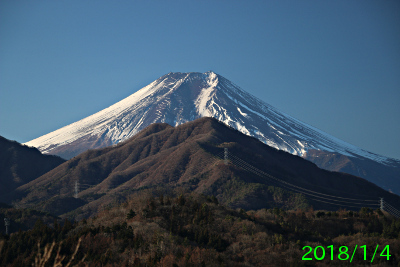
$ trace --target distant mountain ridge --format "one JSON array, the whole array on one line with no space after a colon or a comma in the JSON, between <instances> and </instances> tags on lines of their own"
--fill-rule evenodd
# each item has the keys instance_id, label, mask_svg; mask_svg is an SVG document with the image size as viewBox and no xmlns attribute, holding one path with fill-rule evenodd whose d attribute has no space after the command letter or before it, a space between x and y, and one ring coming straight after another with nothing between
<instances>
[{"instance_id":1,"label":"distant mountain ridge","mask_svg":"<svg viewBox=\"0 0 400 267\"><path fill-rule=\"evenodd\" d=\"M15 141L11 141L5 138L0 136L0 195L4 195L16 189L16 188L33 180L44 174L64 162L66 161L58 156L41 154L39 150L35 148L25 146Z\"/></svg>"},{"instance_id":2,"label":"distant mountain ridge","mask_svg":"<svg viewBox=\"0 0 400 267\"><path fill-rule=\"evenodd\" d=\"M65 158L70 158L92 148L100 148L116 144L131 137L152 123L162 122L174 126L203 117L213 117L245 134L252 136L273 147L308 159L316 163L322 168L338 171L343 171L366 178L384 188L400 194L400 161L363 150L334 137L279 111L270 105L251 95L227 79L211 71L204 73L170 73L161 77L135 93L115 104L95 114L26 143L27 145L37 147L44 153L55 154ZM347 158L346 164L342 159L341 164L332 165L339 154ZM323 152L324 160L320 160L320 152Z\"/></svg>"}]
</instances>

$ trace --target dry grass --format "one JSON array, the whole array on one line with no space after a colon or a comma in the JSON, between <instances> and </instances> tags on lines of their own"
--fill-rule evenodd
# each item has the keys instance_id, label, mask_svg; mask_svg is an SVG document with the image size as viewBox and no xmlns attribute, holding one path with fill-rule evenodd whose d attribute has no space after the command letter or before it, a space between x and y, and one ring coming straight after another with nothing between
<instances>
[{"instance_id":1,"label":"dry grass","mask_svg":"<svg viewBox=\"0 0 400 267\"><path fill-rule=\"evenodd\" d=\"M5 242L4 240L0 240L0 254L1 256L1 252Z\"/></svg>"},{"instance_id":2,"label":"dry grass","mask_svg":"<svg viewBox=\"0 0 400 267\"><path fill-rule=\"evenodd\" d=\"M36 257L35 256L35 261L33 265L35 267L44 267L47 263L51 257L53 251L56 245L55 241L51 244L48 244L45 246L43 254L41 254L40 249L40 242L38 242L38 253ZM60 255L60 253L62 242L59 244L56 256L54 262L53 267L63 267L63 266L67 267L71 266L72 263L79 249L82 238L80 238L77 244L74 252L69 261L66 265L63 265L62 262L66 257L65 255ZM86 265L83 261L86 257L86 255L81 259L80 263L84 263ZM2 244L0 244L0 251L1 253L1 248Z\"/></svg>"}]
</instances>

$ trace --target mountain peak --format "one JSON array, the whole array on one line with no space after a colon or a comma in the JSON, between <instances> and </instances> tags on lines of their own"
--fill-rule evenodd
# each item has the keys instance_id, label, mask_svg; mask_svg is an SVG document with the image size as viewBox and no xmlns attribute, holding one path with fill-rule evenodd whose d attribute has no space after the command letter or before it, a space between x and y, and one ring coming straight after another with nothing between
<instances>
[{"instance_id":1,"label":"mountain peak","mask_svg":"<svg viewBox=\"0 0 400 267\"><path fill-rule=\"evenodd\" d=\"M209 76L207 75L217 75L218 77L218 74L211 70L208 71L202 74Z\"/></svg>"},{"instance_id":2,"label":"mountain peak","mask_svg":"<svg viewBox=\"0 0 400 267\"><path fill-rule=\"evenodd\" d=\"M68 146L79 139L83 143L90 143L89 147L84 146L81 152L87 149L114 144L129 138L150 124L160 122L175 126L204 116L213 117L238 130L245 134L256 137L265 143L276 148L293 154L302 156L310 149L329 151L335 151L347 156L361 155L376 160L386 162L388 158L371 153L344 142L277 110L273 107L246 92L225 78L210 70L204 73L194 72L185 73L179 72L171 72L161 77L150 84L117 103L95 114L43 136L26 143L28 145L37 147L44 153L58 154L57 147Z\"/></svg>"},{"instance_id":3,"label":"mountain peak","mask_svg":"<svg viewBox=\"0 0 400 267\"><path fill-rule=\"evenodd\" d=\"M387 166L393 166L399 172L400 161L374 154L347 143L302 122L280 111L246 92L232 82L210 70L204 73L196 72L183 73L179 72L171 72L163 76L119 102L95 114L43 136L28 142L27 145L35 146L45 153L55 154L65 158L70 158L89 149L114 145L131 137L149 125L155 123L166 123L172 126L176 126L201 117L212 117L245 134L256 138L268 145L292 154L305 157L313 151L324 151L330 153L338 153L344 156L361 160L366 159ZM388 188L392 188L389 182L384 182ZM362 176L359 170L355 168L358 175Z\"/></svg>"},{"instance_id":4,"label":"mountain peak","mask_svg":"<svg viewBox=\"0 0 400 267\"><path fill-rule=\"evenodd\" d=\"M219 81L218 76L217 74L211 71L207 72L205 74L207 78L206 77L207 84L211 87L217 87Z\"/></svg>"}]
</instances>

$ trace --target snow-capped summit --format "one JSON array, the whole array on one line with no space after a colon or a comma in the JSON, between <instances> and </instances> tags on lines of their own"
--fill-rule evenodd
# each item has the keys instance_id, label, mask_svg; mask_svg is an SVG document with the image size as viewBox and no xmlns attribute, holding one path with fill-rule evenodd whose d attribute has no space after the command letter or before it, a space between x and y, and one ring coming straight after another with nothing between
<instances>
[{"instance_id":1,"label":"snow-capped summit","mask_svg":"<svg viewBox=\"0 0 400 267\"><path fill-rule=\"evenodd\" d=\"M263 142L275 148L319 162L322 156L335 155L337 161L338 154L348 159L356 159L362 161L368 160L383 166L396 168L396 176L399 172L400 161L369 152L347 143L302 122L280 111L268 104L246 92L224 77L211 71L205 73L169 73L161 77L150 84L117 103L88 117L26 143L26 145L37 147L44 153L55 154L65 158L70 158L90 148L98 148L116 144L131 137L144 128L153 123L164 122L174 126L205 116L213 117L238 130L245 134L256 137ZM371 181L386 188L393 188L390 181L377 182L373 177L369 177ZM347 172L348 165L339 169L332 169ZM359 166L357 171L356 175L363 176ZM325 153L316 155L315 151Z\"/></svg>"}]
</instances>

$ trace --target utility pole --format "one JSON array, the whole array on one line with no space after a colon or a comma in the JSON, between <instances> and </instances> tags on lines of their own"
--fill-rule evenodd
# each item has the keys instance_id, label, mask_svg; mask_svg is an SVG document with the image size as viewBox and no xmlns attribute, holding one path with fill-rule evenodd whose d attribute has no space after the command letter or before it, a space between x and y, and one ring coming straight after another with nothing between
<instances>
[{"instance_id":1,"label":"utility pole","mask_svg":"<svg viewBox=\"0 0 400 267\"><path fill-rule=\"evenodd\" d=\"M4 218L6 230L6 235L9 235L9 231L8 227L10 226L10 219L8 218Z\"/></svg>"},{"instance_id":2,"label":"utility pole","mask_svg":"<svg viewBox=\"0 0 400 267\"><path fill-rule=\"evenodd\" d=\"M79 184L78 186L78 181L75 181L75 198L78 198L78 190Z\"/></svg>"},{"instance_id":3,"label":"utility pole","mask_svg":"<svg viewBox=\"0 0 400 267\"><path fill-rule=\"evenodd\" d=\"M382 197L380 199L380 210L383 211L384 211L384 201Z\"/></svg>"},{"instance_id":4,"label":"utility pole","mask_svg":"<svg viewBox=\"0 0 400 267\"><path fill-rule=\"evenodd\" d=\"M228 163L228 148L224 148L224 164L227 165Z\"/></svg>"}]
</instances>

